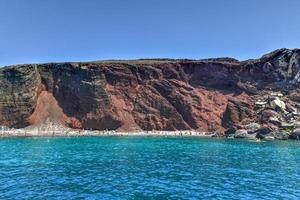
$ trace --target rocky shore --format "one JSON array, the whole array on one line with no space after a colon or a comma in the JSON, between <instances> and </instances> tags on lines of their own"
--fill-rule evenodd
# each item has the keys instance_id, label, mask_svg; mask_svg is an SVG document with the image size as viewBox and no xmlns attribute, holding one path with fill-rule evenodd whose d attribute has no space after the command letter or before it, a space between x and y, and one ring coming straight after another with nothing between
<instances>
[{"instance_id":1,"label":"rocky shore","mask_svg":"<svg viewBox=\"0 0 300 200\"><path fill-rule=\"evenodd\" d=\"M239 129L229 129L224 133L217 131L208 132L193 130L180 130L172 131L154 130L150 131L138 130L134 131L98 130L94 130L74 129L66 127L62 124L60 124L49 119L47 119L44 123L37 126L31 126L24 128L20 128L18 129L1 126L0 129L0 138L11 137L89 137L112 136L172 136L187 137L191 136L196 137L204 137L209 138L213 137L222 138L234 138L256 140L264 139L265 140L284 140L291 139L300 140L300 128L294 128L298 125L289 125L287 130L287 128L283 130L278 127L273 128L273 129L266 125L262 125L254 122L246 125ZM291 132L286 132L289 130Z\"/></svg>"},{"instance_id":2,"label":"rocky shore","mask_svg":"<svg viewBox=\"0 0 300 200\"><path fill-rule=\"evenodd\" d=\"M280 92L271 92L264 91L264 95L257 95L253 96L255 103L253 111L257 115L252 122L247 121L247 119L236 127L232 127L225 132L225 136L229 137L240 138L246 138L251 139L255 138L260 139L279 139L283 140L288 139L293 139L300 140L300 121L299 104L293 100L298 93L293 93L289 96Z\"/></svg>"},{"instance_id":3,"label":"rocky shore","mask_svg":"<svg viewBox=\"0 0 300 200\"><path fill-rule=\"evenodd\" d=\"M5 128L0 131L0 138L15 137L90 137L113 136L165 136L188 137L194 137L217 138L234 138L254 140L258 140L262 139L267 140L284 140L291 139L300 140L300 129L295 129L291 134L279 133L272 132L272 130L266 127L262 127L258 124L253 123L248 126L247 125L247 129L237 129L234 133L228 134L223 134L217 131L213 132L201 132L193 130L164 131L155 130L149 131L131 131L129 132L125 131L103 130L105 131L93 130L83 130L66 128L60 129L55 128L51 130L49 129L46 130L42 128L21 129L17 129Z\"/></svg>"}]
</instances>

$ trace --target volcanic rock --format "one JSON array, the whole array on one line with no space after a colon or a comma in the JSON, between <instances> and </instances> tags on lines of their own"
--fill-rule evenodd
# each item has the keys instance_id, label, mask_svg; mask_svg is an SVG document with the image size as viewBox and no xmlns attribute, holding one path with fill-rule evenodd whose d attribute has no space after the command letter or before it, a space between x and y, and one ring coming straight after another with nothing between
<instances>
[{"instance_id":1,"label":"volcanic rock","mask_svg":"<svg viewBox=\"0 0 300 200\"><path fill-rule=\"evenodd\" d=\"M228 128L232 127L233 126L239 126L242 121L248 119L250 119L254 117L253 106L254 106L252 101L248 98L245 96L240 96L240 98L230 98L228 99L228 103L225 111L223 115L223 125Z\"/></svg>"},{"instance_id":2,"label":"volcanic rock","mask_svg":"<svg viewBox=\"0 0 300 200\"><path fill-rule=\"evenodd\" d=\"M289 139L293 139L300 140L300 128L296 128L298 129L293 130L289 137Z\"/></svg>"},{"instance_id":3,"label":"volcanic rock","mask_svg":"<svg viewBox=\"0 0 300 200\"><path fill-rule=\"evenodd\" d=\"M256 136L256 134L249 134L247 130L243 129L241 129L237 130L234 134L234 138L239 138L254 139Z\"/></svg>"},{"instance_id":4,"label":"volcanic rock","mask_svg":"<svg viewBox=\"0 0 300 200\"><path fill-rule=\"evenodd\" d=\"M286 107L285 103L282 101L277 97L271 102L272 109L273 108L274 109L278 109L284 111L285 111Z\"/></svg>"},{"instance_id":5,"label":"volcanic rock","mask_svg":"<svg viewBox=\"0 0 300 200\"><path fill-rule=\"evenodd\" d=\"M253 133L257 131L259 128L260 130L261 125L257 123L251 123L247 125L246 124L245 128L249 133Z\"/></svg>"},{"instance_id":6,"label":"volcanic rock","mask_svg":"<svg viewBox=\"0 0 300 200\"><path fill-rule=\"evenodd\" d=\"M271 109L267 109L263 110L260 114L260 122L263 123L267 123L271 120L276 118L277 119L279 118L279 114L275 111Z\"/></svg>"},{"instance_id":7,"label":"volcanic rock","mask_svg":"<svg viewBox=\"0 0 300 200\"><path fill-rule=\"evenodd\" d=\"M58 127L62 128L96 130L138 131L145 130L194 130L202 132L214 132L220 135L244 128L247 124L256 123L269 126L272 121L272 117L277 117L280 123L272 123L280 131L282 123L293 123L298 120L298 115L292 113L300 107L299 76L300 67L299 65L300 53L298 49L279 49L258 59L243 61L227 58L199 60L148 59L128 61L118 60L78 63L55 63L19 65L0 68L0 125L11 128ZM270 105L269 97L273 93L285 94ZM278 112L270 107L272 105L281 108L284 112ZM256 103L263 101L263 105Z\"/></svg>"},{"instance_id":8,"label":"volcanic rock","mask_svg":"<svg viewBox=\"0 0 300 200\"><path fill-rule=\"evenodd\" d=\"M272 129L266 126L265 126L263 127L262 127L255 131L256 135L257 138L262 139L263 139L268 136L273 136L273 135L269 133L272 133Z\"/></svg>"}]
</instances>

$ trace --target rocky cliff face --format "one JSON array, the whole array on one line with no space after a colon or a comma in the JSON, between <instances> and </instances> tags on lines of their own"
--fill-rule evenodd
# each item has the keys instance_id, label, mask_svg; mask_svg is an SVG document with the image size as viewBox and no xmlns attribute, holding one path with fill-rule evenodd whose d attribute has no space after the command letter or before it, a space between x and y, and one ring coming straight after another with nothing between
<instances>
[{"instance_id":1,"label":"rocky cliff face","mask_svg":"<svg viewBox=\"0 0 300 200\"><path fill-rule=\"evenodd\" d=\"M60 126L78 129L113 130L131 131L136 130L180 130L217 131L220 135L233 133L238 129L245 129L249 135L249 127L256 125L256 134L261 133L261 129L267 127L269 131L265 135L297 128L298 116L298 110L300 106L300 93L297 88L300 82L300 50L280 49L264 56L259 59L240 62L230 58L226 58L202 60L148 60L126 61L108 61L84 63L55 63L32 65L22 65L0 68L0 125L17 128L42 126L50 122Z\"/></svg>"}]
</instances>

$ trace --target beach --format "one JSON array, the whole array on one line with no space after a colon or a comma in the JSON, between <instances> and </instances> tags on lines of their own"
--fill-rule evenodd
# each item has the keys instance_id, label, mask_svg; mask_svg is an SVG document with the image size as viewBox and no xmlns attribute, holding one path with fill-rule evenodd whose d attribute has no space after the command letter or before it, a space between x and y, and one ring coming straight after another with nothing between
<instances>
[{"instance_id":1,"label":"beach","mask_svg":"<svg viewBox=\"0 0 300 200\"><path fill-rule=\"evenodd\" d=\"M72 129L60 130L49 130L29 129L12 129L8 130L4 130L0 131L0 137L80 137L115 136L185 136L208 137L213 137L217 135L213 133L204 132L200 132L191 130L173 131L131 131L127 132L123 131L109 131L87 130L76 130Z\"/></svg>"}]
</instances>

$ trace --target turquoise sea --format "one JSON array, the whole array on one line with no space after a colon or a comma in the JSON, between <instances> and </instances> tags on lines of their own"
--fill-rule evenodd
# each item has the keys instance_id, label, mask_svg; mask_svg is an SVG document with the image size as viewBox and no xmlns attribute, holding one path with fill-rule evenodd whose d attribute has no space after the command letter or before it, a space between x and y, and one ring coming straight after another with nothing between
<instances>
[{"instance_id":1,"label":"turquoise sea","mask_svg":"<svg viewBox=\"0 0 300 200\"><path fill-rule=\"evenodd\" d=\"M152 199L300 199L300 142L294 141L282 141L252 142L243 140L163 137L100 137L98 138L8 138L0 140L0 199Z\"/></svg>"}]
</instances>

